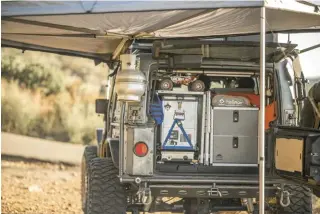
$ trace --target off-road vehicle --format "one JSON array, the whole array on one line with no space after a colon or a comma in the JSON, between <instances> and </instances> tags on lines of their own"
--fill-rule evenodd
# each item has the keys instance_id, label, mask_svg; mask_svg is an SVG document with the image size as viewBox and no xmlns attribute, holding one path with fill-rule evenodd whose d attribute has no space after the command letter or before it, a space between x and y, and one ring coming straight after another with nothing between
<instances>
[{"instance_id":1,"label":"off-road vehicle","mask_svg":"<svg viewBox=\"0 0 320 214\"><path fill-rule=\"evenodd\" d=\"M107 99L99 99L96 103L96 113L104 114L105 126L103 133L98 131L98 145L86 147L83 158L82 171L82 201L84 214L110 214L164 211L205 214L220 211L247 211L251 213L258 213L258 203L264 203L269 213L312 213L312 189L315 194L319 195L318 186L320 177L320 131L303 122L303 112L311 112L303 105L307 99L305 88L306 80L300 67L298 50L294 44L266 43L266 89L265 106L260 106L259 87L259 43L251 42L235 42L194 39L188 40L160 40L150 41L138 40L133 43L128 54L123 54L110 75L109 95ZM266 201L259 201L258 132L258 111L265 108L265 187Z\"/></svg>"},{"instance_id":2,"label":"off-road vehicle","mask_svg":"<svg viewBox=\"0 0 320 214\"><path fill-rule=\"evenodd\" d=\"M227 210L246 210L250 213L256 212L293 213L311 213L311 192L319 196L320 148L319 114L319 87L314 87L308 96L305 90L306 82L299 61L299 52L294 44L266 43L266 38L277 33L320 32L320 6L316 1L272 0L251 1L128 1L2 1L1 46L18 48L24 50L40 51L93 59L96 64L107 63L110 69L107 99L97 99L96 108L97 113L104 115L105 127L97 132L98 145L85 147L82 169L82 203L85 214L118 214L143 211L166 211L204 214ZM260 44L247 39L234 41L231 36L245 37L260 34Z\"/></svg>"}]
</instances>

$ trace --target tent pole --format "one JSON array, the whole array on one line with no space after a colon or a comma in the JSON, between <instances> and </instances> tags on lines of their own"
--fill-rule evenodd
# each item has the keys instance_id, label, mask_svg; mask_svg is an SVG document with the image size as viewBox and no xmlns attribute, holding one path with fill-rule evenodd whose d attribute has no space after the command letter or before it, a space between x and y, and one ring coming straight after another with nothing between
<instances>
[{"instance_id":1,"label":"tent pole","mask_svg":"<svg viewBox=\"0 0 320 214\"><path fill-rule=\"evenodd\" d=\"M260 28L260 100L259 123L259 212L260 214L264 214L265 212L265 32L266 34L265 20L266 16L265 11L265 7L261 7Z\"/></svg>"}]
</instances>

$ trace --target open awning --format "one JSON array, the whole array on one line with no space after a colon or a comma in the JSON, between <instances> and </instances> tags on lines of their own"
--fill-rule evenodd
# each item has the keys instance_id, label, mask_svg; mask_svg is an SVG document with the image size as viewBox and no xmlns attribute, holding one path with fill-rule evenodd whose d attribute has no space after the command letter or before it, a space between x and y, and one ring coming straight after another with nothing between
<instances>
[{"instance_id":1,"label":"open awning","mask_svg":"<svg viewBox=\"0 0 320 214\"><path fill-rule=\"evenodd\" d=\"M106 61L110 61L113 54L125 45L125 41L142 38L153 39L165 38L206 37L212 37L238 35L256 34L260 33L260 7L266 6L266 28L268 32L320 31L320 14L318 6L308 2L289 0L268 0L267 2L261 1L193 1L180 2L170 1L166 2L154 1L141 2L129 1L114 1L65 1L49 2L39 1L12 1L2 2L2 46L15 47L28 50L37 50L69 55L79 56Z\"/></svg>"}]
</instances>

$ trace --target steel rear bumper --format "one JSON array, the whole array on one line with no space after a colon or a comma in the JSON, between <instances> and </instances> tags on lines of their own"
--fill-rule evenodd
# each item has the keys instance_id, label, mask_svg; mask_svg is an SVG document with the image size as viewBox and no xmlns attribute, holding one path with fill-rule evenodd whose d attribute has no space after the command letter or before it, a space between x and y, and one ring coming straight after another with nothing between
<instances>
[{"instance_id":1,"label":"steel rear bumper","mask_svg":"<svg viewBox=\"0 0 320 214\"><path fill-rule=\"evenodd\" d=\"M157 175L152 177L139 177L139 181L142 183L146 183L150 189L153 196L172 197L181 197L185 198L189 197L212 198L253 198L259 196L259 183L258 176L247 177L213 176L173 176ZM274 197L280 185L289 182L280 178L266 177L265 192L266 197ZM120 179L124 183L136 183L136 177L125 176Z\"/></svg>"},{"instance_id":2,"label":"steel rear bumper","mask_svg":"<svg viewBox=\"0 0 320 214\"><path fill-rule=\"evenodd\" d=\"M170 185L164 184L166 185L157 184L159 185L151 185L149 186L153 196L172 197L184 197L182 198L188 197L195 198L193 197L202 198L254 198L259 196L259 186L235 185L214 185L216 186L210 185ZM274 196L278 190L276 186L266 186L265 191L266 196Z\"/></svg>"},{"instance_id":3,"label":"steel rear bumper","mask_svg":"<svg viewBox=\"0 0 320 214\"><path fill-rule=\"evenodd\" d=\"M139 178L141 182L146 182L152 184L190 184L214 184L212 183L221 184L234 184L243 185L247 184L250 185L259 184L259 176L241 176L237 175L233 176L227 175L229 176L216 176L196 175L192 176L176 175L155 175L151 177L133 176L123 175L119 180L123 183L128 183L135 182L136 178ZM289 182L279 177L266 177L266 184L279 184Z\"/></svg>"}]
</instances>

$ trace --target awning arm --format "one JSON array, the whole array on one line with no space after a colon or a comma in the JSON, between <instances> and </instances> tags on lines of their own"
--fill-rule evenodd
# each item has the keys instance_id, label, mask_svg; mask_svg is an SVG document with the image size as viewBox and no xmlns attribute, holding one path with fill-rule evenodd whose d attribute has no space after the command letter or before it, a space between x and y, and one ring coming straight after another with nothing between
<instances>
[{"instance_id":1,"label":"awning arm","mask_svg":"<svg viewBox=\"0 0 320 214\"><path fill-rule=\"evenodd\" d=\"M318 44L313 46L300 50L299 53L301 54L315 49L320 47L320 44Z\"/></svg>"},{"instance_id":2,"label":"awning arm","mask_svg":"<svg viewBox=\"0 0 320 214\"><path fill-rule=\"evenodd\" d=\"M56 24L39 22L39 21L28 20L24 19L7 17L2 17L2 21L7 21L19 23L33 25L45 27L48 27L58 29L73 31L77 32L90 34L97 35L105 35L105 33L97 30L91 30L86 28L82 28L69 26Z\"/></svg>"},{"instance_id":3,"label":"awning arm","mask_svg":"<svg viewBox=\"0 0 320 214\"><path fill-rule=\"evenodd\" d=\"M25 43L2 39L1 42L1 47L5 47L12 48L21 49L23 52L27 50L44 52L58 54L68 56L81 57L91 59L97 61L108 63L111 61L111 54L101 54L84 52L68 50L59 48L55 48L47 47L39 45L32 45Z\"/></svg>"},{"instance_id":4,"label":"awning arm","mask_svg":"<svg viewBox=\"0 0 320 214\"><path fill-rule=\"evenodd\" d=\"M127 38L123 38L114 51L112 56L112 60L114 60L130 46L133 41L134 40L131 40Z\"/></svg>"}]
</instances>

